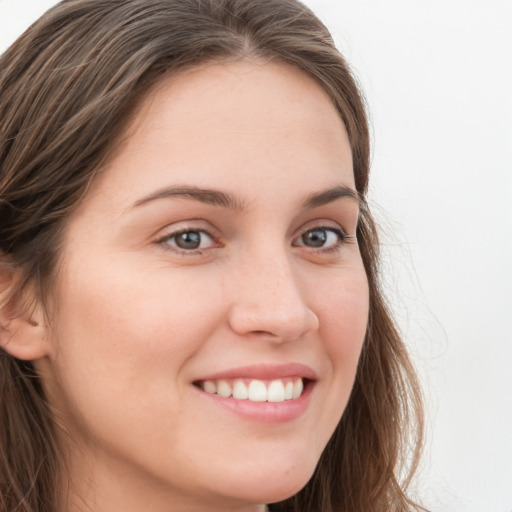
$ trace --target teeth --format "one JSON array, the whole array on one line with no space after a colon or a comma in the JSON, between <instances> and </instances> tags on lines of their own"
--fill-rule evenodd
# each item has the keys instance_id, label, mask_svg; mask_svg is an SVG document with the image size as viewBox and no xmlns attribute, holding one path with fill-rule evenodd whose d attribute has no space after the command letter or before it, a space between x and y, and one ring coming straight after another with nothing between
<instances>
[{"instance_id":1,"label":"teeth","mask_svg":"<svg viewBox=\"0 0 512 512\"><path fill-rule=\"evenodd\" d=\"M249 381L240 379L231 382L226 380L210 381L205 381L201 384L201 388L207 393L216 394L224 398L232 397L236 399L243 400L247 399L254 402L281 402L288 400L296 399L301 396L304 387L302 378L285 379L277 379L266 383L263 381L255 379Z\"/></svg>"},{"instance_id":2,"label":"teeth","mask_svg":"<svg viewBox=\"0 0 512 512\"><path fill-rule=\"evenodd\" d=\"M270 383L268 388L267 397L268 402L281 402L285 400L285 392L283 383L279 380L275 380Z\"/></svg>"},{"instance_id":3,"label":"teeth","mask_svg":"<svg viewBox=\"0 0 512 512\"><path fill-rule=\"evenodd\" d=\"M232 392L231 387L228 382L227 382L223 380L219 380L217 386L217 394L222 397L227 398L231 396Z\"/></svg>"},{"instance_id":4,"label":"teeth","mask_svg":"<svg viewBox=\"0 0 512 512\"><path fill-rule=\"evenodd\" d=\"M217 384L216 386L215 382L209 381L205 381L203 384L203 390L207 392L213 394L217 393Z\"/></svg>"},{"instance_id":5,"label":"teeth","mask_svg":"<svg viewBox=\"0 0 512 512\"><path fill-rule=\"evenodd\" d=\"M265 385L262 381L256 380L252 380L249 385L248 392L248 400L256 402L262 402L267 400L267 390Z\"/></svg>"},{"instance_id":6,"label":"teeth","mask_svg":"<svg viewBox=\"0 0 512 512\"><path fill-rule=\"evenodd\" d=\"M297 379L293 384L292 398L294 399L300 397L302 393L303 389L303 383L302 379Z\"/></svg>"},{"instance_id":7,"label":"teeth","mask_svg":"<svg viewBox=\"0 0 512 512\"><path fill-rule=\"evenodd\" d=\"M233 389L233 397L237 399L248 399L249 396L248 389L244 382L240 380L239 380L235 382Z\"/></svg>"},{"instance_id":8,"label":"teeth","mask_svg":"<svg viewBox=\"0 0 512 512\"><path fill-rule=\"evenodd\" d=\"M287 400L289 400L293 398L293 383L294 382L290 381L288 382L287 382L285 387L284 398Z\"/></svg>"}]
</instances>

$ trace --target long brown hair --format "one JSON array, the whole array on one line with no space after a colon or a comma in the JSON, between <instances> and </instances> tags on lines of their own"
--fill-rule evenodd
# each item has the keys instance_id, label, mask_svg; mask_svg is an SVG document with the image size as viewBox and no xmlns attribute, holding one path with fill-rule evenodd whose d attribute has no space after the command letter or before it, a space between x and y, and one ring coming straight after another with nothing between
<instances>
[{"instance_id":1,"label":"long brown hair","mask_svg":"<svg viewBox=\"0 0 512 512\"><path fill-rule=\"evenodd\" d=\"M295 0L64 0L32 25L0 58L0 307L6 309L12 301L28 296L44 305L50 296L59 255L62 226L113 151L130 115L153 85L174 72L211 61L251 58L288 62L314 77L329 94L347 129L352 150L356 188L364 199L367 193L369 170L369 137L364 102L347 64L335 47L328 31L309 9ZM364 206L357 235L370 286L370 313L367 333L350 401L307 486L296 495L274 506L275 510L302 512L399 512L416 508L405 492L419 457L422 435L422 408L418 384L403 343L393 323L379 287L378 236L369 209ZM54 420L31 362L18 360L0 348L0 511L56 512L59 497L55 485L62 464L54 434ZM1 287L2 277L17 271L20 276L15 285Z\"/></svg>"}]
</instances>

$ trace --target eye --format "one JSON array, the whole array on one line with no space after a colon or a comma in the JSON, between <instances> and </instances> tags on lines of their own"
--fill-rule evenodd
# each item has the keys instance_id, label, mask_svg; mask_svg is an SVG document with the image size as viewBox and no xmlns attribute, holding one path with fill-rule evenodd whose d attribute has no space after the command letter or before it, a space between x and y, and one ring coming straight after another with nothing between
<instances>
[{"instance_id":1,"label":"eye","mask_svg":"<svg viewBox=\"0 0 512 512\"><path fill-rule=\"evenodd\" d=\"M305 246L311 248L334 249L348 237L341 230L330 227L318 227L313 229L308 230L301 235L294 244L297 246Z\"/></svg>"},{"instance_id":2,"label":"eye","mask_svg":"<svg viewBox=\"0 0 512 512\"><path fill-rule=\"evenodd\" d=\"M212 247L214 245L214 241L208 233L202 230L193 230L191 229L178 232L167 236L160 241L160 243L173 246L183 251L195 251Z\"/></svg>"}]
</instances>

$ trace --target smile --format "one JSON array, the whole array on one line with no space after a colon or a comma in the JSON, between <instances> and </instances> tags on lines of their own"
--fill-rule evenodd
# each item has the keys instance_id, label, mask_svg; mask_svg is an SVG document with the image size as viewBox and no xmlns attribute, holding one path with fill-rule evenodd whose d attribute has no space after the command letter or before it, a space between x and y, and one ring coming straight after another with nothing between
<instances>
[{"instance_id":1,"label":"smile","mask_svg":"<svg viewBox=\"0 0 512 512\"><path fill-rule=\"evenodd\" d=\"M305 386L302 377L286 377L286 378L270 380L248 379L229 379L207 380L196 383L197 387L206 392L211 394L215 394L223 398L233 398L237 400L248 400L254 402L282 402L286 400L299 399Z\"/></svg>"}]
</instances>

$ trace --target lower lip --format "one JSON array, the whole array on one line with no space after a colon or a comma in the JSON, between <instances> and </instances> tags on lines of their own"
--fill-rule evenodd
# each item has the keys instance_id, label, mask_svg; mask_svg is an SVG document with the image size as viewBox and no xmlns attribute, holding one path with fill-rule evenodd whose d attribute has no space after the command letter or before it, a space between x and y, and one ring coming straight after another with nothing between
<instances>
[{"instance_id":1,"label":"lower lip","mask_svg":"<svg viewBox=\"0 0 512 512\"><path fill-rule=\"evenodd\" d=\"M314 382L309 381L304 388L303 392L299 398L280 402L254 402L247 399L243 400L232 398L224 398L218 395L205 392L197 388L195 388L200 394L204 398L215 405L226 409L248 420L269 423L283 423L292 421L298 418L304 414L309 404L312 393Z\"/></svg>"}]
</instances>

